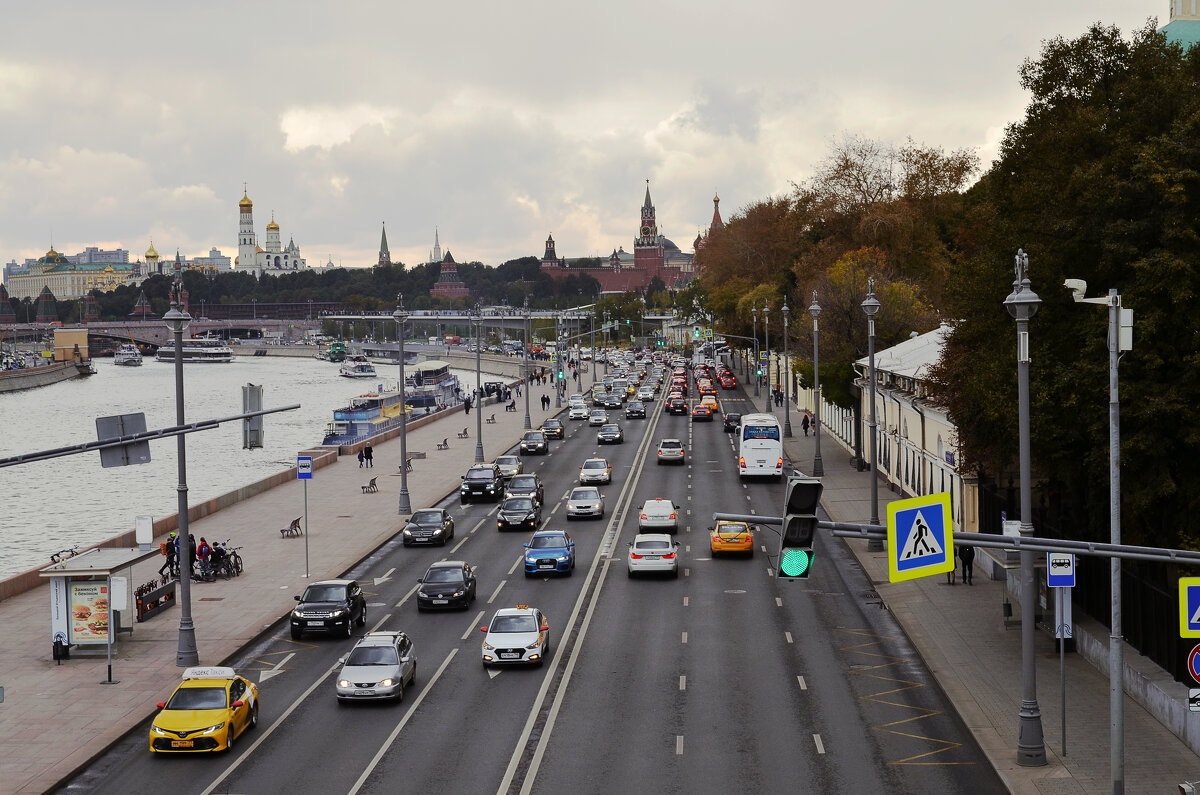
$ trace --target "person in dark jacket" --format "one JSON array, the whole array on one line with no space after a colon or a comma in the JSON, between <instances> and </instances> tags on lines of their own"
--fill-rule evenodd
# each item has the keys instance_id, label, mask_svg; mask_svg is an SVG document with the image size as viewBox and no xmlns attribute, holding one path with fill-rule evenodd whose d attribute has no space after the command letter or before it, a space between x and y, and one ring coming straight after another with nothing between
<instances>
[{"instance_id":1,"label":"person in dark jacket","mask_svg":"<svg viewBox=\"0 0 1200 795\"><path fill-rule=\"evenodd\" d=\"M373 448L369 442L364 446L363 452L365 461L365 465L368 469L373 467Z\"/></svg>"},{"instance_id":2,"label":"person in dark jacket","mask_svg":"<svg viewBox=\"0 0 1200 795\"><path fill-rule=\"evenodd\" d=\"M973 585L973 562L975 555L975 550L973 546L962 546L958 548L958 554L962 564L963 571L962 578L969 585Z\"/></svg>"}]
</instances>

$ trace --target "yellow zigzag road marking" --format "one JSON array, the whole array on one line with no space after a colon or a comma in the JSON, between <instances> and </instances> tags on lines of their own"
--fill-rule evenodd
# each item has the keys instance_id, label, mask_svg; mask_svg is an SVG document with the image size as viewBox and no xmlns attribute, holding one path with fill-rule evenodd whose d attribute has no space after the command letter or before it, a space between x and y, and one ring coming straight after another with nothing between
<instances>
[{"instance_id":1,"label":"yellow zigzag road marking","mask_svg":"<svg viewBox=\"0 0 1200 795\"><path fill-rule=\"evenodd\" d=\"M874 730L884 731L902 737L938 744L942 747L887 763L895 765L974 765L974 762L934 761L919 761L962 746L962 743L896 730L898 726L942 714L939 710L889 700L884 697L925 687L924 683L881 675L879 671L910 660L908 657L899 657L868 649L896 637L879 637L868 631L839 628L839 632L860 637L873 638L868 642L840 647L838 651L853 653L888 661L880 664L860 669L852 669L851 673L858 676L895 684L900 686L862 696L862 700L914 711L919 714L869 727Z\"/></svg>"},{"instance_id":2,"label":"yellow zigzag road marking","mask_svg":"<svg viewBox=\"0 0 1200 795\"><path fill-rule=\"evenodd\" d=\"M277 651L267 652L261 655L249 658L253 662L257 662L266 668L248 667L244 669L249 672L267 670L275 668L274 664L262 658L289 654L292 650L286 649L282 649ZM297 647L310 648L317 648L316 644L300 642L286 637L274 636L273 640L290 643Z\"/></svg>"}]
</instances>

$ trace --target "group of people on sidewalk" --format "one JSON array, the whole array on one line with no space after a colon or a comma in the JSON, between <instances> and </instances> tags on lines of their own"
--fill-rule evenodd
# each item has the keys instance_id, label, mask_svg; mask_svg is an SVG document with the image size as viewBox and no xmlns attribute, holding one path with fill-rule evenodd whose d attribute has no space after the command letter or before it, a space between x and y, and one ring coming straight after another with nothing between
<instances>
[{"instance_id":1,"label":"group of people on sidewalk","mask_svg":"<svg viewBox=\"0 0 1200 795\"><path fill-rule=\"evenodd\" d=\"M373 468L373 448L369 442L368 442L363 449L358 452L358 463L360 468Z\"/></svg>"},{"instance_id":2,"label":"group of people on sidewalk","mask_svg":"<svg viewBox=\"0 0 1200 795\"><path fill-rule=\"evenodd\" d=\"M962 581L969 585L973 585L973 563L975 556L975 550L973 546L955 546L955 553L962 565ZM956 584L956 568L947 572L947 583L951 585Z\"/></svg>"},{"instance_id":3,"label":"group of people on sidewalk","mask_svg":"<svg viewBox=\"0 0 1200 795\"><path fill-rule=\"evenodd\" d=\"M195 580L207 580L219 569L227 553L223 543L211 544L202 536L198 543L194 535L189 534L188 539L191 564L190 577ZM176 532L170 532L167 541L160 544L160 550L166 559L158 574L164 579L171 577L178 579L180 575L180 538Z\"/></svg>"}]
</instances>

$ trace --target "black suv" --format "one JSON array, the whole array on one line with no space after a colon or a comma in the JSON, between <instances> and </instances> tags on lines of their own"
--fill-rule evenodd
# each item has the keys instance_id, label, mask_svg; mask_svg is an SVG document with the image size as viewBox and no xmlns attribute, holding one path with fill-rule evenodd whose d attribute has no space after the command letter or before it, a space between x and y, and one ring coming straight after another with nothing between
<instances>
[{"instance_id":1,"label":"black suv","mask_svg":"<svg viewBox=\"0 0 1200 795\"><path fill-rule=\"evenodd\" d=\"M682 398L671 398L667 404L667 412L674 415L688 415L688 404L686 400Z\"/></svg>"},{"instance_id":2,"label":"black suv","mask_svg":"<svg viewBox=\"0 0 1200 795\"><path fill-rule=\"evenodd\" d=\"M418 581L421 585L417 592L417 606L419 611L430 609L468 608L476 596L476 579L470 564L460 560L438 561L431 565L422 578Z\"/></svg>"},{"instance_id":3,"label":"black suv","mask_svg":"<svg viewBox=\"0 0 1200 795\"><path fill-rule=\"evenodd\" d=\"M303 594L293 597L299 603L293 610L290 617L291 637L298 640L307 632L338 633L350 638L354 622L363 627L366 622L366 603L364 594L356 581L339 579L310 583Z\"/></svg>"},{"instance_id":4,"label":"black suv","mask_svg":"<svg viewBox=\"0 0 1200 795\"><path fill-rule=\"evenodd\" d=\"M402 541L404 546L409 546L416 543L436 543L444 546L446 542L454 537L454 521L446 509L436 508L415 510L402 532Z\"/></svg>"},{"instance_id":5,"label":"black suv","mask_svg":"<svg viewBox=\"0 0 1200 795\"><path fill-rule=\"evenodd\" d=\"M471 467L462 478L463 482L460 488L460 500L462 504L468 503L472 497L487 499L496 503L502 498L504 489L504 481L498 466L494 464L479 464Z\"/></svg>"},{"instance_id":6,"label":"black suv","mask_svg":"<svg viewBox=\"0 0 1200 795\"><path fill-rule=\"evenodd\" d=\"M522 455L538 453L544 455L548 453L548 444L547 437L544 431L538 430L525 431L519 446L519 453Z\"/></svg>"},{"instance_id":7,"label":"black suv","mask_svg":"<svg viewBox=\"0 0 1200 795\"><path fill-rule=\"evenodd\" d=\"M646 412L645 405L639 401L634 401L625 405L625 415L626 419L639 418L646 418Z\"/></svg>"},{"instance_id":8,"label":"black suv","mask_svg":"<svg viewBox=\"0 0 1200 795\"><path fill-rule=\"evenodd\" d=\"M497 515L497 527L499 531L527 529L531 531L536 531L540 525L542 516L541 503L535 495L511 496L505 499L501 505Z\"/></svg>"},{"instance_id":9,"label":"black suv","mask_svg":"<svg viewBox=\"0 0 1200 795\"><path fill-rule=\"evenodd\" d=\"M542 423L541 429L548 439L558 439L560 440L564 438L564 427L559 419L549 418Z\"/></svg>"}]
</instances>

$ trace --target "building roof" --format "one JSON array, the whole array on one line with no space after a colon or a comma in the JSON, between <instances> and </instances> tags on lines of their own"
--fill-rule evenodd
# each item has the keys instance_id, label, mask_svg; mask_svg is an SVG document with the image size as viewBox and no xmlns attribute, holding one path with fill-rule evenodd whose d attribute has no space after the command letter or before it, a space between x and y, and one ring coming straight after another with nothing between
<instances>
[{"instance_id":1,"label":"building roof","mask_svg":"<svg viewBox=\"0 0 1200 795\"><path fill-rule=\"evenodd\" d=\"M940 360L945 341L951 327L944 323L930 332L914 336L890 348L876 353L875 360L875 370L917 380L923 380L927 377L929 369ZM855 364L864 368L869 367L869 357L862 357Z\"/></svg>"},{"instance_id":2,"label":"building roof","mask_svg":"<svg viewBox=\"0 0 1200 795\"><path fill-rule=\"evenodd\" d=\"M270 231L279 231L279 226L274 219L273 210L272 215L271 221L267 224L266 229Z\"/></svg>"},{"instance_id":3,"label":"building roof","mask_svg":"<svg viewBox=\"0 0 1200 795\"><path fill-rule=\"evenodd\" d=\"M1179 43L1185 51L1200 41L1200 19L1174 19L1160 30L1170 43Z\"/></svg>"},{"instance_id":4,"label":"building roof","mask_svg":"<svg viewBox=\"0 0 1200 795\"><path fill-rule=\"evenodd\" d=\"M50 250L42 257L38 259L39 264L56 265L69 263L69 261L66 257L55 250L52 245Z\"/></svg>"},{"instance_id":5,"label":"building roof","mask_svg":"<svg viewBox=\"0 0 1200 795\"><path fill-rule=\"evenodd\" d=\"M148 261L154 260L158 259L160 255L155 248L151 240L150 246L146 252L145 257Z\"/></svg>"},{"instance_id":6,"label":"building roof","mask_svg":"<svg viewBox=\"0 0 1200 795\"><path fill-rule=\"evenodd\" d=\"M253 203L248 197L244 190L243 199L239 202L239 206L243 208L252 208Z\"/></svg>"}]
</instances>

